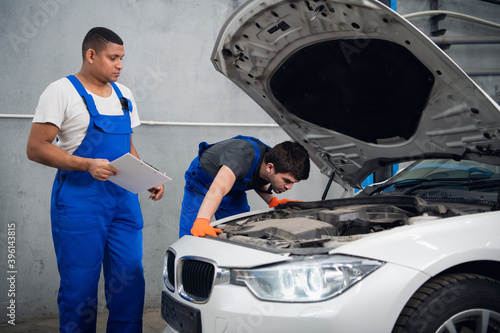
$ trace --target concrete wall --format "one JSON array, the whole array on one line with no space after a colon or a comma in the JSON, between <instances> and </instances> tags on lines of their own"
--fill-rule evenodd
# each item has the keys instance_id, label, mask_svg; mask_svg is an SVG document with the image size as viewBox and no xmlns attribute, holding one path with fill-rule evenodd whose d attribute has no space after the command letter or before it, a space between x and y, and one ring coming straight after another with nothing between
<instances>
[{"instance_id":1,"label":"concrete wall","mask_svg":"<svg viewBox=\"0 0 500 333\"><path fill-rule=\"evenodd\" d=\"M112 0L103 1L49 0L0 0L0 89L1 113L19 115L13 118L0 118L0 264L0 322L8 321L6 307L15 299L16 322L42 317L57 316L56 296L59 281L50 230L49 206L51 186L55 170L26 160L25 149L32 119L21 117L25 114L33 114L40 94L50 82L79 71L81 63L81 42L86 32L94 26L105 26L117 32L125 42L124 70L119 81L131 88L135 95L142 120L181 122L244 123L273 124L272 120L253 102L214 69L210 61L210 55L220 27L241 0ZM146 307L159 307L163 258L167 246L177 239L179 214L184 182L182 175L195 155L199 141L215 142L238 134L257 136L272 146L288 138L278 127L260 126L247 127L233 126L196 126L192 125L141 126L135 130L134 142L142 158L167 173L174 180L167 184L165 197L159 202L148 201L146 193L140 195L144 218L144 264L146 280ZM494 45L476 52L453 46L450 51L455 52L460 65L468 65L471 58L475 67L498 67L498 49ZM310 180L298 184L286 197L291 199L318 200L328 180L313 166ZM479 1L463 0L459 1L443 1L443 7L450 4L458 11L492 20L498 20L500 6ZM398 11L407 12L429 9L429 1L406 1L398 1ZM15 230L15 268L7 267L9 226ZM497 76L477 78L486 90L497 99ZM446 24L461 31L470 29L471 24L448 19ZM253 209L265 209L265 204L253 193L248 194ZM8 279L15 270L15 296L9 294L10 283ZM499 33L498 29L475 26L479 33ZM328 198L341 196L343 190L334 185ZM424 30L428 23L427 17L417 20ZM105 308L101 299L100 310Z\"/></svg>"},{"instance_id":2,"label":"concrete wall","mask_svg":"<svg viewBox=\"0 0 500 333\"><path fill-rule=\"evenodd\" d=\"M484 0L420 0L416 1L408 0L397 0L397 12L402 15L430 10L437 3L436 10L452 12L434 26L428 15L408 19L429 37L432 31L445 29L445 34L439 37L447 42L450 38L463 39L462 37L472 37L476 39L485 36L500 39L500 5ZM500 102L500 45L500 44L451 44L445 51L474 81L498 103ZM465 14L470 18L459 17L453 13ZM485 24L478 23L475 18L485 20ZM495 23L497 27L486 24L489 22Z\"/></svg>"}]
</instances>

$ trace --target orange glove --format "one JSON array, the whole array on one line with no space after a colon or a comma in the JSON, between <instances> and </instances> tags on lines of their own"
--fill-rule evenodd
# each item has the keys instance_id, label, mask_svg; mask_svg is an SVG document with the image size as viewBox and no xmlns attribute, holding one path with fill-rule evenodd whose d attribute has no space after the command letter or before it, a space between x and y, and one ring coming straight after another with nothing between
<instances>
[{"instance_id":1,"label":"orange glove","mask_svg":"<svg viewBox=\"0 0 500 333\"><path fill-rule=\"evenodd\" d=\"M281 199L281 200L276 197L273 197L269 203L269 208L273 208L281 204L283 204L289 202L301 202L301 201L285 199Z\"/></svg>"},{"instance_id":2,"label":"orange glove","mask_svg":"<svg viewBox=\"0 0 500 333\"><path fill-rule=\"evenodd\" d=\"M210 222L208 219L202 218L197 218L195 221L191 230L192 235L196 237L202 237L206 235L217 237L217 233L222 233L222 230L210 226Z\"/></svg>"}]
</instances>

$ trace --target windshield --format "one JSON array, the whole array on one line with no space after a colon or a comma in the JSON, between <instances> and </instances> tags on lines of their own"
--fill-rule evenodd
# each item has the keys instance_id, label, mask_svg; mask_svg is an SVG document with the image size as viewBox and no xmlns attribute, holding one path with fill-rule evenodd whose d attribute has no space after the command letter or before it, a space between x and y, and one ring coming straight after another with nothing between
<instances>
[{"instance_id":1,"label":"windshield","mask_svg":"<svg viewBox=\"0 0 500 333\"><path fill-rule=\"evenodd\" d=\"M500 178L500 166L486 164L468 160L457 161L446 159L436 159L432 160L423 160L415 164L411 165L395 176L391 181L391 183L400 182L406 180L424 179L429 180L447 180L451 179L460 180L479 180L495 178Z\"/></svg>"},{"instance_id":2,"label":"windshield","mask_svg":"<svg viewBox=\"0 0 500 333\"><path fill-rule=\"evenodd\" d=\"M390 179L386 182L375 187L371 194L381 193L385 194L398 193L407 195L421 193L417 191L440 188L469 190L498 193L500 185L500 166L487 164L468 160L457 161L448 159L429 159L427 160L422 160L410 165L397 173L394 177Z\"/></svg>"}]
</instances>

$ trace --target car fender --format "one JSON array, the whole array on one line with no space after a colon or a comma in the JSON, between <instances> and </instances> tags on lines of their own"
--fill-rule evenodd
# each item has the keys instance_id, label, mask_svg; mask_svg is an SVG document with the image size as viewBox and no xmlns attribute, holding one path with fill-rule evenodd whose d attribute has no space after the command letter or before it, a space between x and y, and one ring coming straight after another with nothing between
<instances>
[{"instance_id":1,"label":"car fender","mask_svg":"<svg viewBox=\"0 0 500 333\"><path fill-rule=\"evenodd\" d=\"M339 253L371 258L411 268L422 272L430 276L434 276L447 269L463 263L478 261L493 261L500 262L500 212L488 212L422 222L377 233L337 248L329 252L330 254Z\"/></svg>"}]
</instances>

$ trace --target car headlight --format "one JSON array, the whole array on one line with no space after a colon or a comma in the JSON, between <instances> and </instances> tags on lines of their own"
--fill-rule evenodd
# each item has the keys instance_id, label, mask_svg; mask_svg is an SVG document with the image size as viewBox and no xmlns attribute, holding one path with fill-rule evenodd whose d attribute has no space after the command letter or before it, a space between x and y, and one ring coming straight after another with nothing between
<instances>
[{"instance_id":1,"label":"car headlight","mask_svg":"<svg viewBox=\"0 0 500 333\"><path fill-rule=\"evenodd\" d=\"M311 257L304 260L290 262L254 269L233 269L231 281L236 284L245 284L257 298L268 301L291 302L309 302L322 301L333 297L343 292L383 265L384 262L363 258L341 255Z\"/></svg>"}]
</instances>

